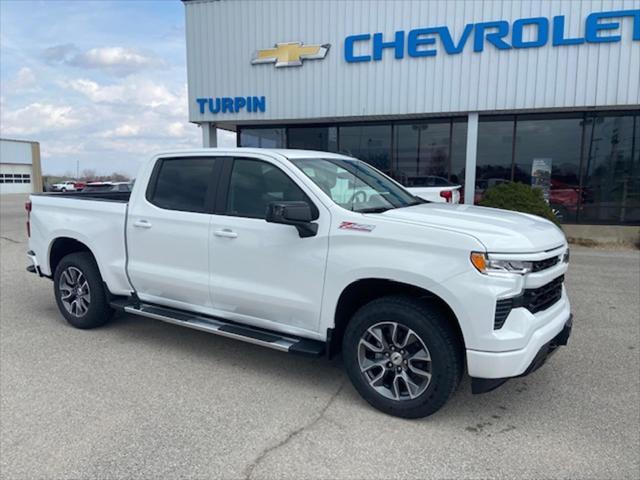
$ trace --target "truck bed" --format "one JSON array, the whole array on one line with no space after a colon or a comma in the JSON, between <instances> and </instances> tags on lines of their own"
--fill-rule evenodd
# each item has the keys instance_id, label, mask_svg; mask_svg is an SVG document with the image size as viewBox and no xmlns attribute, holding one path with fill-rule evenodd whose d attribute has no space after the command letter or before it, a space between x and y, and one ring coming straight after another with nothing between
<instances>
[{"instance_id":1,"label":"truck bed","mask_svg":"<svg viewBox=\"0 0 640 480\"><path fill-rule=\"evenodd\" d=\"M30 242L31 248L42 261L40 266L43 274L53 275L49 264L50 252L54 239L73 239L85 245L94 255L104 280L112 293L117 294L130 291L125 271L126 254L125 237L125 225L130 192L62 192L60 193L31 194L30 199L32 205L30 214L31 234Z\"/></svg>"}]
</instances>

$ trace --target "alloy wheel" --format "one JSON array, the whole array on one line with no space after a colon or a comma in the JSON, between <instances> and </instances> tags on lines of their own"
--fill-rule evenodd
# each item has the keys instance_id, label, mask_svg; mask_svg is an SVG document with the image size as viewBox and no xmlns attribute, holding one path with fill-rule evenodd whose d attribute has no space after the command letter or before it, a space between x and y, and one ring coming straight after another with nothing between
<instances>
[{"instance_id":1,"label":"alloy wheel","mask_svg":"<svg viewBox=\"0 0 640 480\"><path fill-rule=\"evenodd\" d=\"M84 316L88 311L91 299L89 284L82 271L75 267L69 266L60 274L59 287L60 298L65 309L72 315L79 317Z\"/></svg>"},{"instance_id":2,"label":"alloy wheel","mask_svg":"<svg viewBox=\"0 0 640 480\"><path fill-rule=\"evenodd\" d=\"M384 397L398 401L403 401L415 399L425 391L431 382L432 374L432 363L429 351L424 342L416 332L411 329L396 322L382 322L369 327L360 338L358 346L358 358L360 370L371 388Z\"/></svg>"}]
</instances>

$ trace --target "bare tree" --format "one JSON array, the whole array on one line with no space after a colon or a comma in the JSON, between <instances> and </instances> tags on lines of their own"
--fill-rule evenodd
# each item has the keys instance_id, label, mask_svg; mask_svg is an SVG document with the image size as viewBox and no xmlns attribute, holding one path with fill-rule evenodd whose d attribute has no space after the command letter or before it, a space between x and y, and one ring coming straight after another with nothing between
<instances>
[{"instance_id":1,"label":"bare tree","mask_svg":"<svg viewBox=\"0 0 640 480\"><path fill-rule=\"evenodd\" d=\"M94 181L96 178L96 171L92 169L84 169L82 172L81 177L80 179L84 181Z\"/></svg>"},{"instance_id":2,"label":"bare tree","mask_svg":"<svg viewBox=\"0 0 640 480\"><path fill-rule=\"evenodd\" d=\"M118 182L126 182L130 180L130 178L125 174L117 172L114 172L110 175L111 181Z\"/></svg>"}]
</instances>

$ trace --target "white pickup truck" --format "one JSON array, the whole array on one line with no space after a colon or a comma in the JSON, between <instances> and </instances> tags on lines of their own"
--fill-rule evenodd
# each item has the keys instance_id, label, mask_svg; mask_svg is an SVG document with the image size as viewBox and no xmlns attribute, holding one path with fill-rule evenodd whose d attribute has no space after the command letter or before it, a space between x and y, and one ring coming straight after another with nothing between
<instances>
[{"instance_id":1,"label":"white pickup truck","mask_svg":"<svg viewBox=\"0 0 640 480\"><path fill-rule=\"evenodd\" d=\"M419 177L408 178L408 182L411 186L406 189L416 196L431 202L454 203L460 203L460 194L461 186L450 182L446 178L435 176L423 176Z\"/></svg>"},{"instance_id":2,"label":"white pickup truck","mask_svg":"<svg viewBox=\"0 0 640 480\"><path fill-rule=\"evenodd\" d=\"M132 192L33 194L27 204L28 216L30 271L53 280L55 298L62 315L76 328L94 328L106 323L116 309L291 353L333 356L341 352L347 373L359 393L375 408L407 419L430 415L447 402L467 370L474 393L491 390L511 377L525 375L539 367L558 346L567 344L573 318L563 281L570 255L563 232L547 220L530 215L473 206L424 202L366 163L347 156L311 151L251 149L201 149L158 154L142 167Z\"/></svg>"}]
</instances>

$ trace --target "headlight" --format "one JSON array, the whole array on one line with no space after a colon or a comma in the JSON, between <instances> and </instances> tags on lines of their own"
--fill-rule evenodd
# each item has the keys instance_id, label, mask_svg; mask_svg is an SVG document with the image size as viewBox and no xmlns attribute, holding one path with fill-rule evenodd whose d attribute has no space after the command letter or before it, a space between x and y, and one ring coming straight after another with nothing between
<instances>
[{"instance_id":1,"label":"headlight","mask_svg":"<svg viewBox=\"0 0 640 480\"><path fill-rule=\"evenodd\" d=\"M485 253L477 252L472 252L470 257L471 262L478 271L484 274L491 273L512 273L524 275L532 270L532 262L528 261L510 260L501 260L489 259Z\"/></svg>"},{"instance_id":2,"label":"headlight","mask_svg":"<svg viewBox=\"0 0 640 480\"><path fill-rule=\"evenodd\" d=\"M568 246L563 256L562 261L564 263L569 263L570 257L570 250Z\"/></svg>"}]
</instances>

